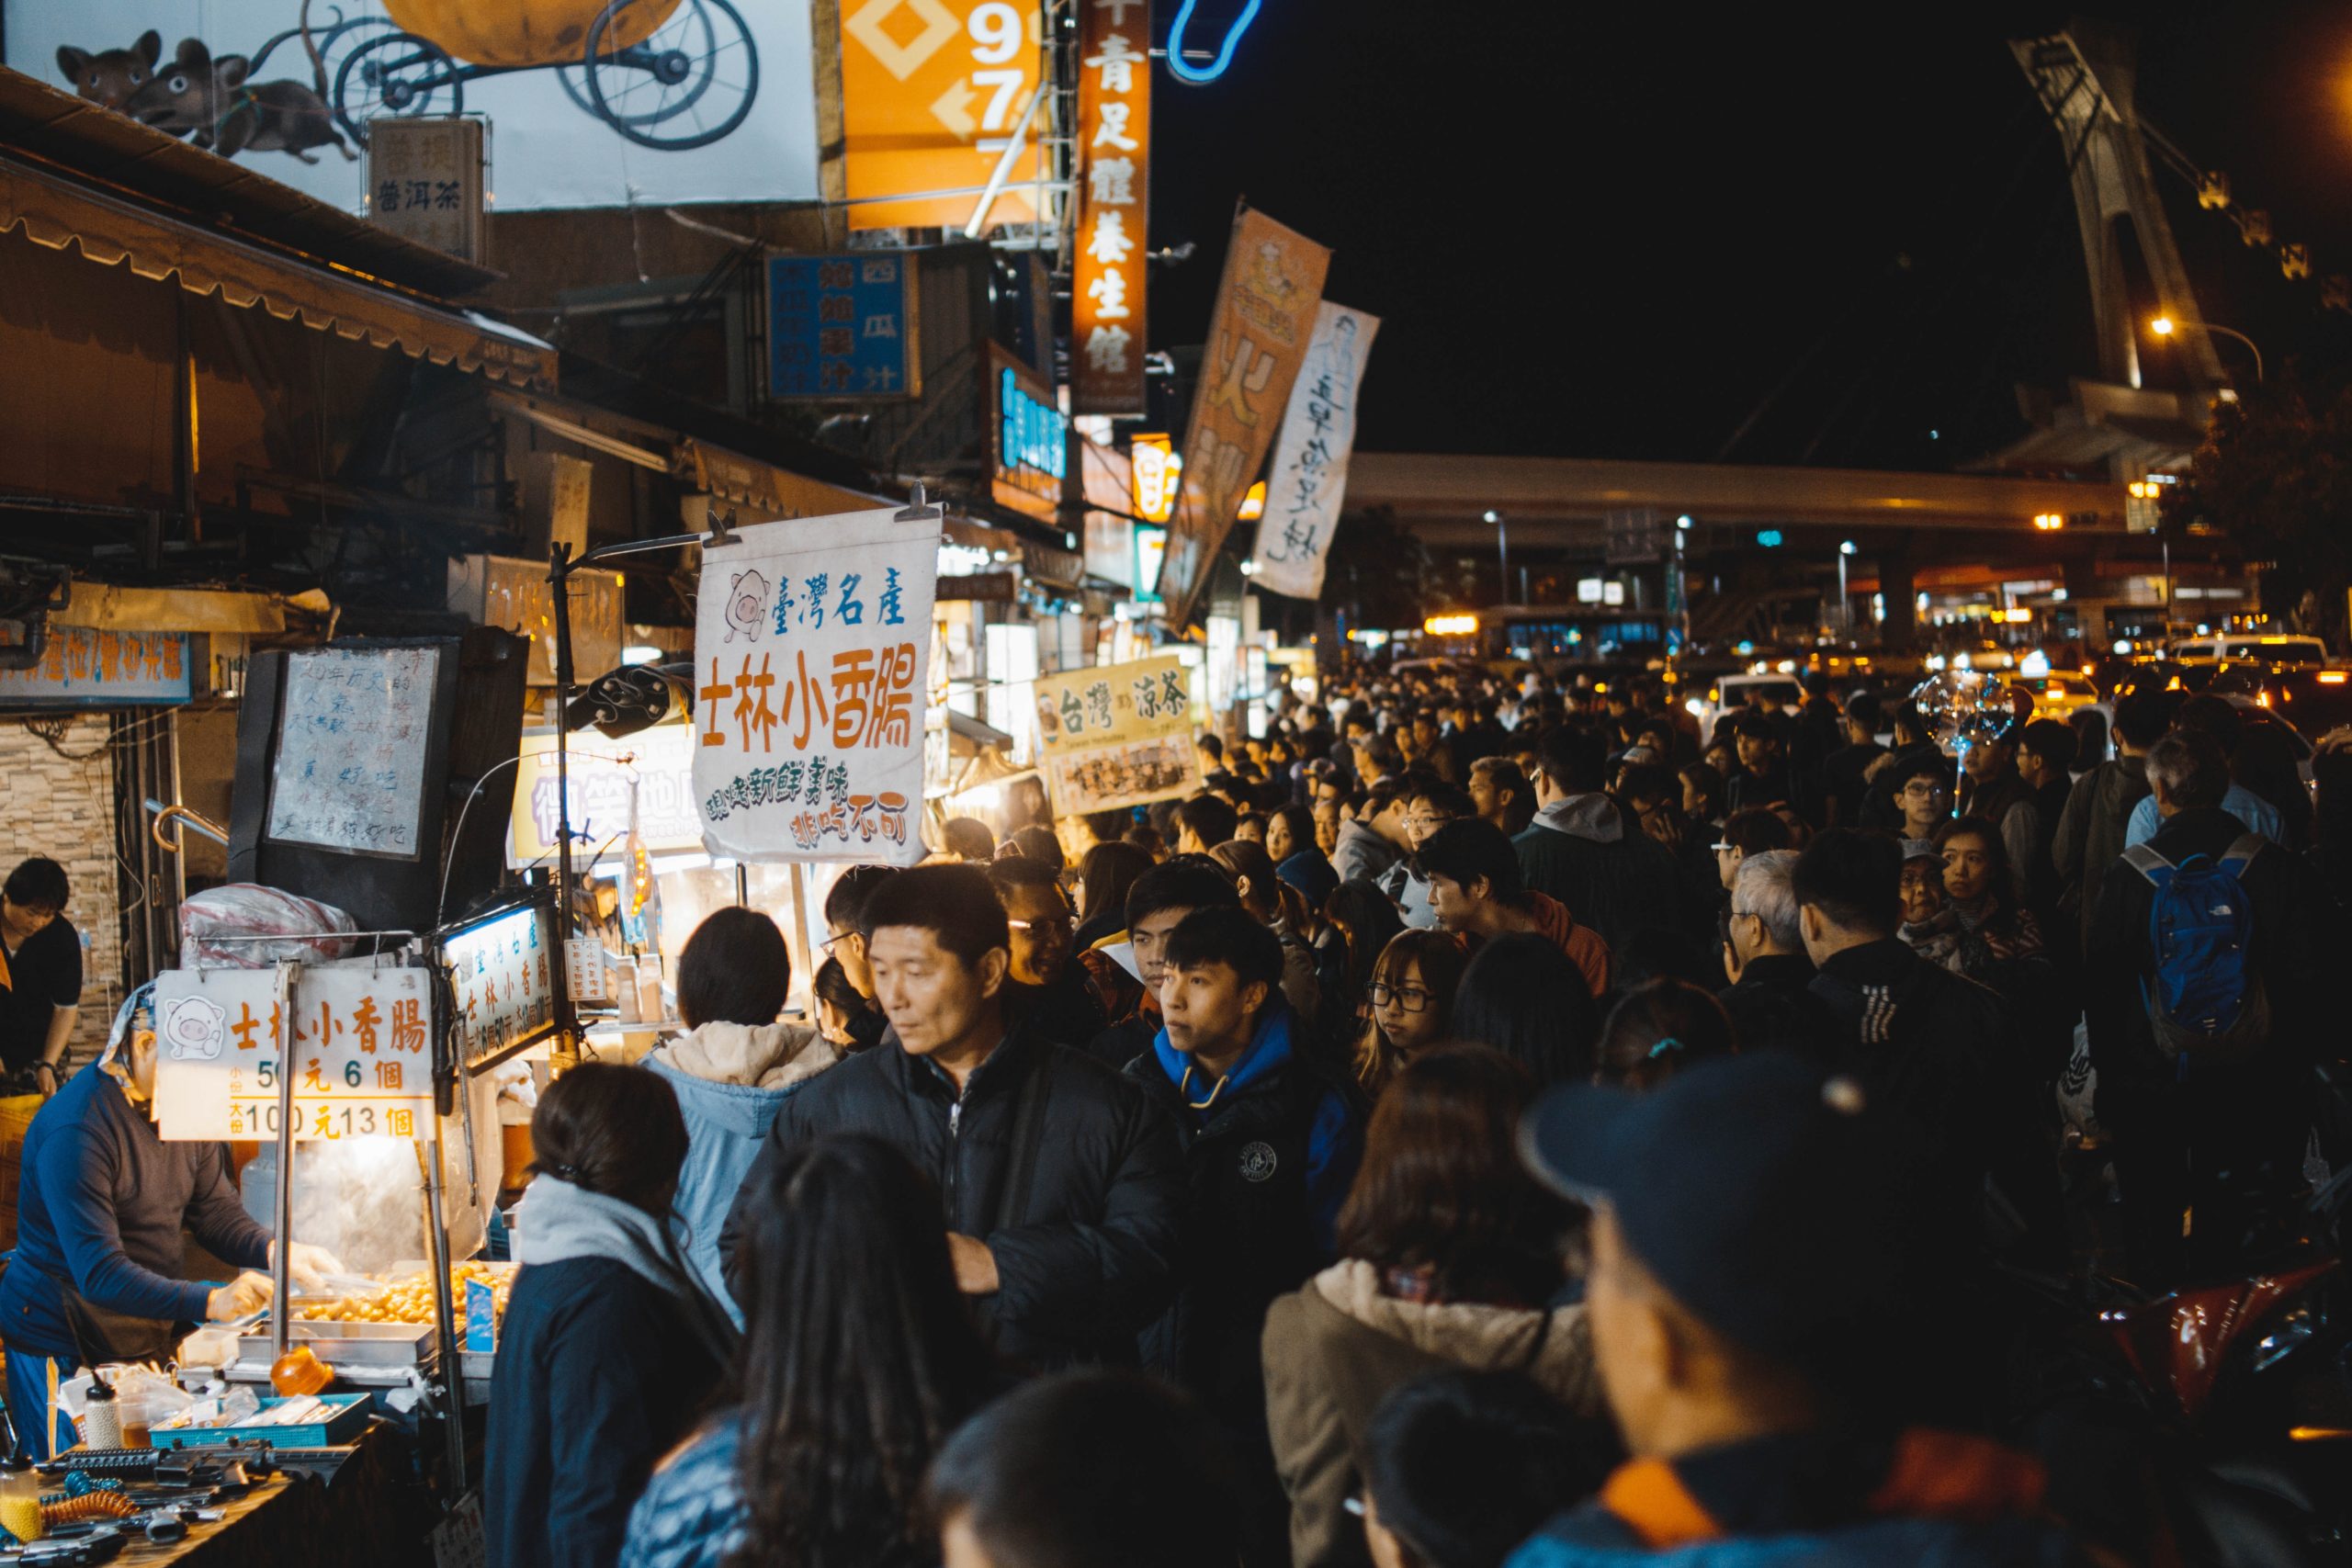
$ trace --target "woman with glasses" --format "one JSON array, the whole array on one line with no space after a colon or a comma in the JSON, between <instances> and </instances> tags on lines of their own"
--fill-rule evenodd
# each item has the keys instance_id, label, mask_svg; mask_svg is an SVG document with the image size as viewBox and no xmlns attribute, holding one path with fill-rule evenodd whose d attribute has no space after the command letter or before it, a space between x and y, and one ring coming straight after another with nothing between
<instances>
[{"instance_id":1,"label":"woman with glasses","mask_svg":"<svg viewBox=\"0 0 2352 1568\"><path fill-rule=\"evenodd\" d=\"M1450 1018L1467 959L1458 940L1445 931L1407 930L1396 934L1381 952L1366 992L1367 1016L1354 1053L1353 1071L1366 1096L1376 1099L1404 1064L1448 1037Z\"/></svg>"}]
</instances>

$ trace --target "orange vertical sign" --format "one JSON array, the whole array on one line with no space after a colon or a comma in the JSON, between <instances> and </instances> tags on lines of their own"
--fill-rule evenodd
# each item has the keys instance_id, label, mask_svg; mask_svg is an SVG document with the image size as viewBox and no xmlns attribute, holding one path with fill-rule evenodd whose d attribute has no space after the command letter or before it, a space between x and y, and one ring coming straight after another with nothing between
<instances>
[{"instance_id":1,"label":"orange vertical sign","mask_svg":"<svg viewBox=\"0 0 2352 1568\"><path fill-rule=\"evenodd\" d=\"M1315 325L1330 252L1255 210L1242 209L1232 231L1182 450L1181 486L1158 587L1170 626L1184 626L1277 431Z\"/></svg>"},{"instance_id":2,"label":"orange vertical sign","mask_svg":"<svg viewBox=\"0 0 2352 1568\"><path fill-rule=\"evenodd\" d=\"M841 0L841 58L847 209L852 229L965 225L1042 78L1040 0ZM1029 182L1037 176L1037 141L1045 122L1043 107L1030 119L1005 186L989 209L990 224L1026 221L1035 216ZM870 197L899 196L920 199L874 202Z\"/></svg>"},{"instance_id":3,"label":"orange vertical sign","mask_svg":"<svg viewBox=\"0 0 2352 1568\"><path fill-rule=\"evenodd\" d=\"M1077 249L1072 292L1071 382L1073 412L1118 416L1145 412L1146 268L1150 99L1150 0L1094 0L1080 11L1076 152L1079 171Z\"/></svg>"}]
</instances>

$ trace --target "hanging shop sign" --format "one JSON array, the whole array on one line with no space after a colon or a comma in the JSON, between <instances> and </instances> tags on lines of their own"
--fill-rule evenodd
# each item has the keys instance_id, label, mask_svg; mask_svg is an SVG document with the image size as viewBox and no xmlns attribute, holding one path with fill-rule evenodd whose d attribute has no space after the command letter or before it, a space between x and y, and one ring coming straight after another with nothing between
<instances>
[{"instance_id":1,"label":"hanging shop sign","mask_svg":"<svg viewBox=\"0 0 2352 1568\"><path fill-rule=\"evenodd\" d=\"M1166 553L1168 531L1165 527L1138 524L1134 530L1135 562L1134 567L1135 601L1139 604L1157 604L1160 603L1157 590Z\"/></svg>"},{"instance_id":2,"label":"hanging shop sign","mask_svg":"<svg viewBox=\"0 0 2352 1568\"><path fill-rule=\"evenodd\" d=\"M692 772L697 736L693 725L663 723L617 740L585 732L573 733L568 764L571 819L577 842L593 850L628 832L631 800L637 802L639 835L649 850L658 853L699 851L704 830L695 806ZM555 855L559 818L558 756L552 729L525 733L517 766L508 852L510 866L518 869L548 862Z\"/></svg>"},{"instance_id":3,"label":"hanging shop sign","mask_svg":"<svg viewBox=\"0 0 2352 1568\"><path fill-rule=\"evenodd\" d=\"M1125 415L1144 413L1150 100L1150 0L1099 0L1080 7L1079 82L1076 131L1078 223L1072 288L1071 381L1073 412L1081 414Z\"/></svg>"},{"instance_id":4,"label":"hanging shop sign","mask_svg":"<svg viewBox=\"0 0 2352 1568\"><path fill-rule=\"evenodd\" d=\"M473 263L484 263L483 225L486 181L485 121L471 117L383 117L370 119L366 148L369 217L377 226Z\"/></svg>"},{"instance_id":5,"label":"hanging shop sign","mask_svg":"<svg viewBox=\"0 0 2352 1568\"><path fill-rule=\"evenodd\" d=\"M1017 128L1023 143L987 216L990 224L1030 221L1035 214L1027 183L1035 181L1043 113L1026 114L1043 79L1042 23L1039 0L841 0L840 55L847 211L851 228L965 227Z\"/></svg>"},{"instance_id":6,"label":"hanging shop sign","mask_svg":"<svg viewBox=\"0 0 2352 1568\"><path fill-rule=\"evenodd\" d=\"M448 566L447 608L478 625L497 627L529 639L526 684L550 687L556 681L552 591L546 561L478 555L455 558ZM574 671L577 679L591 680L617 665L624 642L625 573L585 569L571 573L568 579Z\"/></svg>"},{"instance_id":7,"label":"hanging shop sign","mask_svg":"<svg viewBox=\"0 0 2352 1568\"><path fill-rule=\"evenodd\" d=\"M300 1142L373 1135L413 1137L429 1131L434 1110L431 1044L435 1021L429 974L424 969L356 961L335 965L257 969L170 970L157 976L153 1005L158 1052L155 1093L160 1134L165 1141L279 1140L281 1075L294 1075L291 1137Z\"/></svg>"},{"instance_id":8,"label":"hanging shop sign","mask_svg":"<svg viewBox=\"0 0 2352 1568\"><path fill-rule=\"evenodd\" d=\"M450 933L441 944L453 1005L456 1043L463 1061L471 1066L548 1034L555 1023L555 990L550 952L557 945L548 907L535 901L481 919Z\"/></svg>"},{"instance_id":9,"label":"hanging shop sign","mask_svg":"<svg viewBox=\"0 0 2352 1568\"><path fill-rule=\"evenodd\" d=\"M187 633L130 632L51 625L40 660L25 670L0 670L0 707L32 706L85 707L186 703L192 697Z\"/></svg>"},{"instance_id":10,"label":"hanging shop sign","mask_svg":"<svg viewBox=\"0 0 2352 1568\"><path fill-rule=\"evenodd\" d=\"M902 522L888 508L826 517L756 525L738 531L739 545L704 552L695 648L697 741L691 773L709 852L753 862L847 861L913 863L925 852L918 828L922 780L922 734L941 519Z\"/></svg>"},{"instance_id":11,"label":"hanging shop sign","mask_svg":"<svg viewBox=\"0 0 2352 1568\"><path fill-rule=\"evenodd\" d=\"M1011 354L992 343L989 346L991 402L992 496L997 503L1048 523L1057 523L1069 467L1069 423L1057 404L1051 389Z\"/></svg>"},{"instance_id":12,"label":"hanging shop sign","mask_svg":"<svg viewBox=\"0 0 2352 1568\"><path fill-rule=\"evenodd\" d=\"M1311 336L1330 252L1256 211L1244 208L1234 224L1183 447L1184 465L1158 590L1173 626L1187 623L1244 499L1271 446Z\"/></svg>"},{"instance_id":13,"label":"hanging shop sign","mask_svg":"<svg viewBox=\"0 0 2352 1568\"><path fill-rule=\"evenodd\" d=\"M1320 596L1328 554L1344 495L1355 427L1358 390L1379 319L1325 300L1319 304L1314 338L1293 389L1276 451L1255 551L1258 589L1310 600Z\"/></svg>"},{"instance_id":14,"label":"hanging shop sign","mask_svg":"<svg viewBox=\"0 0 2352 1568\"><path fill-rule=\"evenodd\" d=\"M836 255L778 255L767 260L769 395L778 399L906 398L921 393L910 258L899 253L865 253Z\"/></svg>"},{"instance_id":15,"label":"hanging shop sign","mask_svg":"<svg viewBox=\"0 0 2352 1568\"><path fill-rule=\"evenodd\" d=\"M1196 787L1197 761L1193 742L1188 673L1177 656L1166 655L1126 664L1088 669L1037 679L1035 688L1042 763L1055 811L1065 816L1132 806L1189 794Z\"/></svg>"},{"instance_id":16,"label":"hanging shop sign","mask_svg":"<svg viewBox=\"0 0 2352 1568\"><path fill-rule=\"evenodd\" d=\"M1130 442L1131 495L1134 515L1142 522L1166 524L1173 513L1182 464L1173 452L1171 439L1162 433L1135 435Z\"/></svg>"}]
</instances>

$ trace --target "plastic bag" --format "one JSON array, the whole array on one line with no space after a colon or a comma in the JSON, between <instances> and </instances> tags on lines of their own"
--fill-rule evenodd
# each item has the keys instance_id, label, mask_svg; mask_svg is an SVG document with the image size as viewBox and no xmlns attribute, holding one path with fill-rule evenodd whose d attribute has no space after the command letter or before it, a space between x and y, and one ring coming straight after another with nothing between
<instances>
[{"instance_id":1,"label":"plastic bag","mask_svg":"<svg viewBox=\"0 0 2352 1568\"><path fill-rule=\"evenodd\" d=\"M182 964L263 968L283 959L316 963L343 958L356 945L342 936L357 929L352 917L339 908L272 887L251 884L234 884L205 890L185 900L181 907Z\"/></svg>"}]
</instances>

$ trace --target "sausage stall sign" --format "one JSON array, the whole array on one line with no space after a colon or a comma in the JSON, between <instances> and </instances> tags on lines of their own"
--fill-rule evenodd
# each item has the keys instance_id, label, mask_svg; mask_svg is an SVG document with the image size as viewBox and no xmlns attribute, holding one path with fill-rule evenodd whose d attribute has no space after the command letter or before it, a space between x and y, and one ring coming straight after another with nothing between
<instances>
[{"instance_id":1,"label":"sausage stall sign","mask_svg":"<svg viewBox=\"0 0 2352 1568\"><path fill-rule=\"evenodd\" d=\"M153 1001L157 1055L156 1101L160 1134L165 1141L277 1140L281 1116L281 1075L290 1065L281 1043L291 1022L292 1136L296 1141L332 1141L356 1135L431 1136L435 1110L432 1043L434 1021L429 976L424 969L359 961L293 968L283 983L277 969L173 969L157 976Z\"/></svg>"},{"instance_id":2,"label":"sausage stall sign","mask_svg":"<svg viewBox=\"0 0 2352 1568\"><path fill-rule=\"evenodd\" d=\"M706 553L700 583L695 649L695 727L693 788L710 853L751 862L843 861L911 864L922 859L922 751L933 609L942 520L936 509L917 507L909 522L888 509L756 525L737 530L738 547Z\"/></svg>"}]
</instances>

